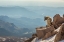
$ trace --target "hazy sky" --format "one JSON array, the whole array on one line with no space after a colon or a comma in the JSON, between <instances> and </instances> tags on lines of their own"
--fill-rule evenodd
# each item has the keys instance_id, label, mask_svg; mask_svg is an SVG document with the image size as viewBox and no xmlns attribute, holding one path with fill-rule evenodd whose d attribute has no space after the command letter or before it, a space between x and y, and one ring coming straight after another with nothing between
<instances>
[{"instance_id":1,"label":"hazy sky","mask_svg":"<svg viewBox=\"0 0 64 42\"><path fill-rule=\"evenodd\" d=\"M0 6L46 6L59 7L64 7L64 0L0 0Z\"/></svg>"}]
</instances>

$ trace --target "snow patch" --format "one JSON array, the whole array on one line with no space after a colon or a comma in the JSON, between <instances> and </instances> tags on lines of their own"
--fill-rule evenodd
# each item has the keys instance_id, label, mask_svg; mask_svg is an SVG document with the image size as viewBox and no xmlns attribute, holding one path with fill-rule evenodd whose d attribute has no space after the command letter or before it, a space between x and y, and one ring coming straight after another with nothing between
<instances>
[{"instance_id":1,"label":"snow patch","mask_svg":"<svg viewBox=\"0 0 64 42\"><path fill-rule=\"evenodd\" d=\"M44 40L40 39L38 41L38 38L33 39L33 41L31 42L54 42L55 37L56 35L53 36L48 38Z\"/></svg>"},{"instance_id":2,"label":"snow patch","mask_svg":"<svg viewBox=\"0 0 64 42\"><path fill-rule=\"evenodd\" d=\"M59 28L55 30L55 31L59 32L61 25Z\"/></svg>"}]
</instances>

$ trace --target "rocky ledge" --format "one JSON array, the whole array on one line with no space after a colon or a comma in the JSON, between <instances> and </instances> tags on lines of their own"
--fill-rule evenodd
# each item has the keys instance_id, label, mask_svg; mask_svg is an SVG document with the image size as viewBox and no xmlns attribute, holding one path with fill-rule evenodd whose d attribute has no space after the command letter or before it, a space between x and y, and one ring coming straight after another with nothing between
<instances>
[{"instance_id":1,"label":"rocky ledge","mask_svg":"<svg viewBox=\"0 0 64 42\"><path fill-rule=\"evenodd\" d=\"M29 39L24 42L64 42L64 14L62 18L59 14L57 14L53 17L53 21L50 23L53 23L49 26L41 27L36 28L36 33L31 36L33 37Z\"/></svg>"}]
</instances>

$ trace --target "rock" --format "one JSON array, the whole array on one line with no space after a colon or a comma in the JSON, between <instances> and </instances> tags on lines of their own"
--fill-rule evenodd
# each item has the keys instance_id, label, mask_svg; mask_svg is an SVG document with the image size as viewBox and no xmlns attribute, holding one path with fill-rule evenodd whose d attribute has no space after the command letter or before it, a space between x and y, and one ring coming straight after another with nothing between
<instances>
[{"instance_id":1,"label":"rock","mask_svg":"<svg viewBox=\"0 0 64 42\"><path fill-rule=\"evenodd\" d=\"M30 42L36 37L31 37L33 38L30 38L24 42Z\"/></svg>"},{"instance_id":2,"label":"rock","mask_svg":"<svg viewBox=\"0 0 64 42\"><path fill-rule=\"evenodd\" d=\"M57 32L58 34L58 32L54 30L55 31L51 32L51 36L55 35Z\"/></svg>"},{"instance_id":3,"label":"rock","mask_svg":"<svg viewBox=\"0 0 64 42\"><path fill-rule=\"evenodd\" d=\"M55 35L54 42L57 42L61 40L64 40L64 14L62 18L59 14L57 14L53 17L53 21L51 26L45 27L40 27L36 28L36 34L32 34L34 35L31 37L34 37L29 40L31 40L35 37L39 37L37 38L40 39L44 40L54 35ZM58 29L58 27L59 27L59 28Z\"/></svg>"},{"instance_id":4,"label":"rock","mask_svg":"<svg viewBox=\"0 0 64 42\"><path fill-rule=\"evenodd\" d=\"M46 28L38 28L36 29L36 33L37 33L38 39L40 39L43 38L44 39L44 38L47 38L47 36L44 35L48 35L49 38L49 34L51 35L51 32L55 30L55 28L53 26L47 27ZM48 33L50 33L48 34Z\"/></svg>"},{"instance_id":5,"label":"rock","mask_svg":"<svg viewBox=\"0 0 64 42\"><path fill-rule=\"evenodd\" d=\"M64 39L64 22L61 26L62 29L61 34L62 38L60 39Z\"/></svg>"},{"instance_id":6,"label":"rock","mask_svg":"<svg viewBox=\"0 0 64 42\"><path fill-rule=\"evenodd\" d=\"M42 39L40 38L44 37L45 33L45 31L44 29L46 28L38 28L37 30L36 28L36 33L38 37L38 39Z\"/></svg>"},{"instance_id":7,"label":"rock","mask_svg":"<svg viewBox=\"0 0 64 42\"><path fill-rule=\"evenodd\" d=\"M64 17L62 17L58 14L56 14L53 18L53 24L56 29L60 26L61 26L62 23L64 23ZM63 14L63 16L64 16L64 15Z\"/></svg>"},{"instance_id":8,"label":"rock","mask_svg":"<svg viewBox=\"0 0 64 42\"><path fill-rule=\"evenodd\" d=\"M46 34L42 39L43 40L44 40L56 34L58 32L56 31L51 31L47 33Z\"/></svg>"},{"instance_id":9,"label":"rock","mask_svg":"<svg viewBox=\"0 0 64 42\"><path fill-rule=\"evenodd\" d=\"M44 40L49 37L51 36L51 32L50 32L46 33L46 35L41 39Z\"/></svg>"},{"instance_id":10,"label":"rock","mask_svg":"<svg viewBox=\"0 0 64 42\"><path fill-rule=\"evenodd\" d=\"M32 37L37 37L37 34L33 34Z\"/></svg>"},{"instance_id":11,"label":"rock","mask_svg":"<svg viewBox=\"0 0 64 42\"><path fill-rule=\"evenodd\" d=\"M58 14L56 14L53 18L53 24L56 29L58 28L57 23L58 25L57 21L58 23L59 19L63 18Z\"/></svg>"},{"instance_id":12,"label":"rock","mask_svg":"<svg viewBox=\"0 0 64 42\"><path fill-rule=\"evenodd\" d=\"M56 35L54 42L57 42L63 39L64 37L64 22L60 27L59 31Z\"/></svg>"}]
</instances>

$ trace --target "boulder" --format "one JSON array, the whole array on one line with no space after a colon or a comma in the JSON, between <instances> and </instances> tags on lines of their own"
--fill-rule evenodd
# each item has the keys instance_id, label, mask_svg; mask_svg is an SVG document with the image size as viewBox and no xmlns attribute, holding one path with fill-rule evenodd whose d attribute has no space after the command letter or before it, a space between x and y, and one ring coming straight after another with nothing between
<instances>
[{"instance_id":1,"label":"boulder","mask_svg":"<svg viewBox=\"0 0 64 42\"><path fill-rule=\"evenodd\" d=\"M38 39L42 39L40 38L44 37L45 33L45 28L38 28L37 30L36 28L36 33L38 37Z\"/></svg>"},{"instance_id":2,"label":"boulder","mask_svg":"<svg viewBox=\"0 0 64 42\"><path fill-rule=\"evenodd\" d=\"M42 39L43 40L44 40L56 34L58 32L54 30L55 31L51 31L47 33L46 34Z\"/></svg>"},{"instance_id":3,"label":"boulder","mask_svg":"<svg viewBox=\"0 0 64 42\"><path fill-rule=\"evenodd\" d=\"M59 31L56 35L54 42L57 42L63 39L64 39L64 22L60 27Z\"/></svg>"},{"instance_id":4,"label":"boulder","mask_svg":"<svg viewBox=\"0 0 64 42\"><path fill-rule=\"evenodd\" d=\"M61 27L62 28L61 35L62 38L60 39L64 39L64 22Z\"/></svg>"},{"instance_id":5,"label":"boulder","mask_svg":"<svg viewBox=\"0 0 64 42\"><path fill-rule=\"evenodd\" d=\"M44 39L44 38L47 38L47 36L44 35L48 35L49 38L49 34L51 35L51 32L55 30L55 28L53 26L47 27L46 28L38 28L36 29L36 33L37 33L38 39L40 39L43 38ZM50 33L48 34L48 33Z\"/></svg>"},{"instance_id":6,"label":"boulder","mask_svg":"<svg viewBox=\"0 0 64 42\"><path fill-rule=\"evenodd\" d=\"M32 37L37 37L37 36L36 32L35 34L32 34Z\"/></svg>"},{"instance_id":7,"label":"boulder","mask_svg":"<svg viewBox=\"0 0 64 42\"><path fill-rule=\"evenodd\" d=\"M49 37L51 36L51 32L50 32L46 33L46 35L41 39L44 40Z\"/></svg>"},{"instance_id":8,"label":"boulder","mask_svg":"<svg viewBox=\"0 0 64 42\"><path fill-rule=\"evenodd\" d=\"M56 29L58 28L57 24L59 23L57 23L62 17L58 14L56 14L53 18L53 24Z\"/></svg>"},{"instance_id":9,"label":"boulder","mask_svg":"<svg viewBox=\"0 0 64 42\"><path fill-rule=\"evenodd\" d=\"M53 18L53 24L56 29L60 26L61 26L62 23L64 23L64 17L62 17L58 14L56 14ZM63 16L64 16L64 15L63 14Z\"/></svg>"}]
</instances>

